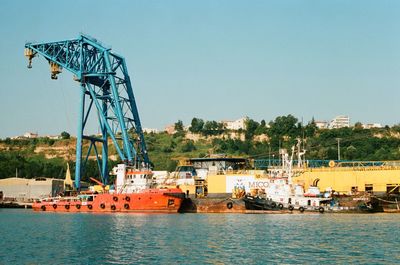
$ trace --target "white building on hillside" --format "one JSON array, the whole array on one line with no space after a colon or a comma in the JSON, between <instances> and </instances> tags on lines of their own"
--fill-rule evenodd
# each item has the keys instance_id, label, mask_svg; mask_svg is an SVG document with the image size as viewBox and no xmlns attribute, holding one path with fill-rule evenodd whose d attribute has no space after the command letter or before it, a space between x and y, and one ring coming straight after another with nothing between
<instances>
[{"instance_id":1,"label":"white building on hillside","mask_svg":"<svg viewBox=\"0 0 400 265\"><path fill-rule=\"evenodd\" d=\"M345 115L338 115L340 116L336 116L331 122L330 121L329 128L333 129L334 128L339 128L350 127L350 120L349 116Z\"/></svg>"},{"instance_id":2,"label":"white building on hillside","mask_svg":"<svg viewBox=\"0 0 400 265\"><path fill-rule=\"evenodd\" d=\"M26 132L24 135L25 138L34 139L32 138L37 138L38 137L38 133Z\"/></svg>"},{"instance_id":3,"label":"white building on hillside","mask_svg":"<svg viewBox=\"0 0 400 265\"><path fill-rule=\"evenodd\" d=\"M144 133L158 133L159 132L158 129L148 128L144 128L142 129Z\"/></svg>"},{"instance_id":4,"label":"white building on hillside","mask_svg":"<svg viewBox=\"0 0 400 265\"><path fill-rule=\"evenodd\" d=\"M383 128L383 126L379 123L372 123L368 124L364 124L361 126L365 129L378 128Z\"/></svg>"},{"instance_id":5,"label":"white building on hillside","mask_svg":"<svg viewBox=\"0 0 400 265\"><path fill-rule=\"evenodd\" d=\"M234 121L222 121L224 124L226 128L226 129L231 130L235 130L246 129L246 121L248 118L249 117L244 117Z\"/></svg>"},{"instance_id":6,"label":"white building on hillside","mask_svg":"<svg viewBox=\"0 0 400 265\"><path fill-rule=\"evenodd\" d=\"M328 123L327 121L315 121L315 124L317 128L322 129L327 129L329 124Z\"/></svg>"}]
</instances>

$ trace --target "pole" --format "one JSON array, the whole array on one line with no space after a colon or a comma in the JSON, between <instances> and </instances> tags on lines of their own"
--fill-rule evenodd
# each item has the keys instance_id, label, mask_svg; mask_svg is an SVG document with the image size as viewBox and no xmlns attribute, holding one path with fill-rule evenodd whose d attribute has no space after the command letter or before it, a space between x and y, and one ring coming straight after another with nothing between
<instances>
[{"instance_id":1,"label":"pole","mask_svg":"<svg viewBox=\"0 0 400 265\"><path fill-rule=\"evenodd\" d=\"M341 138L336 138L336 139L338 143L338 160L340 161L341 160L340 153L340 142Z\"/></svg>"}]
</instances>

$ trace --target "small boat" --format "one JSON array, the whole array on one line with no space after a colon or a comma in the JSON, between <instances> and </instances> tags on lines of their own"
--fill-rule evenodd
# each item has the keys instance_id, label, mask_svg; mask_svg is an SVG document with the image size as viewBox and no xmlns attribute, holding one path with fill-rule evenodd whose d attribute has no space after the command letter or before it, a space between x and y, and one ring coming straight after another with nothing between
<instances>
[{"instance_id":1,"label":"small boat","mask_svg":"<svg viewBox=\"0 0 400 265\"><path fill-rule=\"evenodd\" d=\"M44 198L33 203L32 210L39 211L68 212L149 212L172 213L177 213L185 196L181 189L177 188L152 188L152 172L149 170L138 170L135 168L124 164L120 164L112 170L116 176L115 190L109 191L104 190L100 193L94 192L89 192L78 194L77 196Z\"/></svg>"}]
</instances>

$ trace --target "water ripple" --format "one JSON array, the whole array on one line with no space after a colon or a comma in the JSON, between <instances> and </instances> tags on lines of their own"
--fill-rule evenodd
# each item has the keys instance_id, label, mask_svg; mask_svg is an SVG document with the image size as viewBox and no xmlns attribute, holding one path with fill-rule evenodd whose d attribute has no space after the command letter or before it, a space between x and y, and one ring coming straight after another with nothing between
<instances>
[{"instance_id":1,"label":"water ripple","mask_svg":"<svg viewBox=\"0 0 400 265\"><path fill-rule=\"evenodd\" d=\"M399 214L391 214L355 215L351 214L281 215L206 214L77 214L37 213L27 210L0 209L0 264L189 264L312 264L327 263L346 264L350 263L365 264L395 264L400 258L400 248L397 243L400 235Z\"/></svg>"}]
</instances>

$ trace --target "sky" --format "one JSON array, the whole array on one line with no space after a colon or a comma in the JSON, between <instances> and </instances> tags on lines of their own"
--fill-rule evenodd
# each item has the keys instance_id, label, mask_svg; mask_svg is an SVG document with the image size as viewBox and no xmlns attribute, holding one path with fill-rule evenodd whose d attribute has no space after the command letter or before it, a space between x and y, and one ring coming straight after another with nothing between
<instances>
[{"instance_id":1,"label":"sky","mask_svg":"<svg viewBox=\"0 0 400 265\"><path fill-rule=\"evenodd\" d=\"M143 127L160 129L179 120L189 125L193 117L209 120L233 120L246 116L258 121L264 120L268 122L278 116L292 114L300 120L329 120L338 115L350 115L351 122L374 123L392 125L400 123L400 1L337 0L327 1L308 0L266 1L206 1L102 1L33 1L1 0L0 8L0 138L10 137L36 131L39 135L58 134L64 130L76 136L79 104L79 85L65 69L57 80L51 80L48 64L43 58L33 58L33 69L27 69L27 61L23 54L25 41L47 42L75 38L82 32L94 37L110 47L126 59ZM97 125L91 124L88 129L94 133L98 131Z\"/></svg>"}]
</instances>

